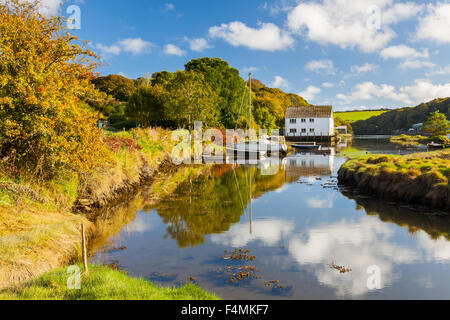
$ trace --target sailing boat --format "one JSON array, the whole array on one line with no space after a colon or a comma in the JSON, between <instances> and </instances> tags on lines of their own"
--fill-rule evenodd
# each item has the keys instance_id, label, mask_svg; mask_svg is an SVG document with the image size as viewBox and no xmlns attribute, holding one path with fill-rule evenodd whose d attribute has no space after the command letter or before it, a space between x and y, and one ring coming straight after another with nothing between
<instances>
[{"instance_id":1,"label":"sailing boat","mask_svg":"<svg viewBox=\"0 0 450 320\"><path fill-rule=\"evenodd\" d=\"M245 141L240 143L236 143L231 147L226 148L228 154L235 154L256 155L257 158L262 158L268 153L287 153L287 147L285 143L280 141L280 136L276 142L275 137L262 136L257 140L251 140ZM251 129L252 109L252 75L250 72L249 77L249 130Z\"/></svg>"}]
</instances>

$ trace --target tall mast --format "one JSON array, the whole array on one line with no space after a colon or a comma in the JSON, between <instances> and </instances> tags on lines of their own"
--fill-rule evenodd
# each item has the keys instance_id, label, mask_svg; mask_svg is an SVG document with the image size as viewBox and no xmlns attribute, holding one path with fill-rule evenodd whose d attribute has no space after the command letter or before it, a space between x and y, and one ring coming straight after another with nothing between
<instances>
[{"instance_id":1,"label":"tall mast","mask_svg":"<svg viewBox=\"0 0 450 320\"><path fill-rule=\"evenodd\" d=\"M253 74L249 73L249 131L250 129L251 131L251 126L252 108L252 75ZM250 131L249 132L249 140L250 138Z\"/></svg>"}]
</instances>

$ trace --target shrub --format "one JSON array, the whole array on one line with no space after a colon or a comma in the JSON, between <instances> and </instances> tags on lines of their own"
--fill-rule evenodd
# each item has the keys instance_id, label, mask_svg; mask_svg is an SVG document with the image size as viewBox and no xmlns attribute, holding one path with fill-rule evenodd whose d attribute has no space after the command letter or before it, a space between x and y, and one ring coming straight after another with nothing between
<instances>
[{"instance_id":1,"label":"shrub","mask_svg":"<svg viewBox=\"0 0 450 320\"><path fill-rule=\"evenodd\" d=\"M97 116L90 111L84 101L85 97L95 90L90 82L96 65L95 54L74 42L78 40L63 28L63 19L56 17L45 17L38 13L39 1L8 0L0 2L0 139L0 159L16 153L15 164L40 177L46 177L55 172L55 168L64 165L81 170L88 170L97 163L98 155L102 150L101 132L96 127Z\"/></svg>"}]
</instances>

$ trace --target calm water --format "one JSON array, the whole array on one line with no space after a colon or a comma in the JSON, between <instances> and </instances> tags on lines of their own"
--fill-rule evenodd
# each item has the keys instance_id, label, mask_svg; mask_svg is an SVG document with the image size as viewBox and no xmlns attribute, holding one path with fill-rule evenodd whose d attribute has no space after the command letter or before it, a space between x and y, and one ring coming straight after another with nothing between
<instances>
[{"instance_id":1,"label":"calm water","mask_svg":"<svg viewBox=\"0 0 450 320\"><path fill-rule=\"evenodd\" d=\"M120 208L119 218L112 219L110 237L104 241L92 260L101 263L115 262L133 275L143 277L165 286L183 284L191 277L201 286L226 299L412 299L420 298L450 299L450 218L436 213L369 198L337 187L337 170L346 159L335 155L294 154L285 159L279 168L272 168L267 163L256 166L216 166L208 174L187 180L178 187L174 193L157 203L151 200L155 190L145 190L127 207ZM352 148L374 152L407 153L412 151L396 149L386 141L354 141ZM243 266L254 266L259 277L231 283L231 275L224 272L226 266L232 266L234 271ZM235 261L222 257L235 249L251 250L248 254L256 258L251 261ZM375 265L381 272L380 289L369 289L367 283L370 276L367 269ZM281 287L266 286L264 281L278 280ZM341 273L331 265L342 266L352 271ZM250 177L252 186L252 200L250 205Z\"/></svg>"}]
</instances>

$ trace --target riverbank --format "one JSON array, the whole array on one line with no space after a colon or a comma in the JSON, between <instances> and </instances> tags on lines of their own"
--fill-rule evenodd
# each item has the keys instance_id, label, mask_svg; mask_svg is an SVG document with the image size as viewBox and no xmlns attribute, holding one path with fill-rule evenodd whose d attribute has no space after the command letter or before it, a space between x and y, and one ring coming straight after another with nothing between
<instances>
[{"instance_id":1,"label":"riverbank","mask_svg":"<svg viewBox=\"0 0 450 320\"><path fill-rule=\"evenodd\" d=\"M425 146L429 143L435 143L442 144L444 145L449 144L449 138L448 140L445 136L433 137L427 137L419 135L414 136L408 135L401 135L399 136L394 136L390 138L390 142L393 143L401 145L407 147L417 147L422 145Z\"/></svg>"},{"instance_id":2,"label":"riverbank","mask_svg":"<svg viewBox=\"0 0 450 320\"><path fill-rule=\"evenodd\" d=\"M105 132L104 141L110 152L102 165L89 172L76 172L69 170L62 170L54 179L44 182L35 181L22 176L16 178L4 170L0 171L0 253L0 289L10 287L40 276L54 269L80 261L81 254L80 241L80 225L85 224L90 243L98 243L98 238L104 237L104 230L112 231L100 223L106 219L102 212L110 212L104 208L110 208L135 192L142 184L149 184L164 171L171 171L170 156L173 144L170 140L170 131L159 129L137 129L129 132L112 133ZM170 190L192 173L176 169L167 187L162 177L154 186L160 191Z\"/></svg>"},{"instance_id":3,"label":"riverbank","mask_svg":"<svg viewBox=\"0 0 450 320\"><path fill-rule=\"evenodd\" d=\"M201 289L197 286L189 284L176 288L165 288L157 286L143 279L134 278L128 276L123 272L102 266L89 266L89 275L81 275L81 282L79 290L70 290L67 285L69 275L66 268L55 270L27 283L6 290L0 291L0 300L219 300L216 296Z\"/></svg>"},{"instance_id":4,"label":"riverbank","mask_svg":"<svg viewBox=\"0 0 450 320\"><path fill-rule=\"evenodd\" d=\"M364 194L369 194L382 199L398 201L429 207L448 212L450 212L450 191L448 183L450 176L450 150L425 153L418 153L405 156L383 155L373 155L361 157L347 161L340 169L338 175L339 183L354 187Z\"/></svg>"}]
</instances>

